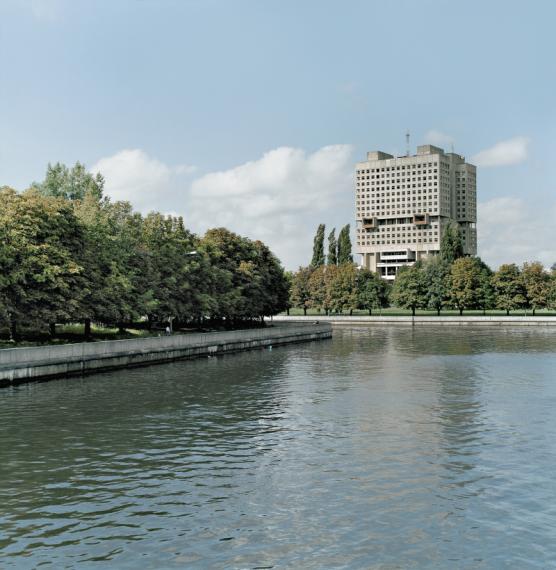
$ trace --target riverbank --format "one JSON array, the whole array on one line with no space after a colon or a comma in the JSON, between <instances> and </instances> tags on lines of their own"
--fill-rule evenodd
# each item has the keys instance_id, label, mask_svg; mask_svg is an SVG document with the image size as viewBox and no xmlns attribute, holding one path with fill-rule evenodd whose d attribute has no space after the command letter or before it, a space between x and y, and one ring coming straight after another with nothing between
<instances>
[{"instance_id":1,"label":"riverbank","mask_svg":"<svg viewBox=\"0 0 556 570\"><path fill-rule=\"evenodd\" d=\"M435 316L364 316L360 315L304 316L288 316L280 315L273 317L273 322L286 323L284 322L295 323L311 322L328 323L332 325L361 324L391 324L415 326L420 325L475 326L556 326L556 317L540 316Z\"/></svg>"},{"instance_id":2,"label":"riverbank","mask_svg":"<svg viewBox=\"0 0 556 570\"><path fill-rule=\"evenodd\" d=\"M281 324L277 326L221 332L203 333L100 342L6 349L0 351L0 386L64 376L79 375L113 369L154 364L175 360L219 355L225 353L258 348L265 348L283 344L327 339L332 337L332 326L328 323L314 323L314 317L311 322Z\"/></svg>"}]
</instances>

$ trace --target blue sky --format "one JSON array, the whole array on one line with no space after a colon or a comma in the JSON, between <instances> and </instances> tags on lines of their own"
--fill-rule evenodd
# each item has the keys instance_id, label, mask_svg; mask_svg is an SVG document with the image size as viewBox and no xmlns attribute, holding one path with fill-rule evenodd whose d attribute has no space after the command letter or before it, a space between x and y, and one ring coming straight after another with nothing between
<instances>
[{"instance_id":1,"label":"blue sky","mask_svg":"<svg viewBox=\"0 0 556 570\"><path fill-rule=\"evenodd\" d=\"M47 162L82 163L105 174L107 191L115 199L129 199L142 211L153 209L182 214L191 228L199 232L218 224L268 242L289 268L308 262L315 228L321 220L331 227L354 222L352 164L374 148L403 154L406 129L410 130L412 147L425 142L437 143L478 161L479 252L490 264L538 259L549 265L556 260L556 183L552 165L556 151L556 42L553 30L556 4L550 1L469 1L462 3L434 0L383 2L366 1L160 0L3 0L0 4L0 182L21 189L43 176Z\"/></svg>"}]
</instances>

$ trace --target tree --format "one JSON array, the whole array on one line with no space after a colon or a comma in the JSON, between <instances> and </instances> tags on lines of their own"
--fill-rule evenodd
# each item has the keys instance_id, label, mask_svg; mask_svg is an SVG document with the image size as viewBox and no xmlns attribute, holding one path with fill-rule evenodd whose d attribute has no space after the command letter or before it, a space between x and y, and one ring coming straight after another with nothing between
<instances>
[{"instance_id":1,"label":"tree","mask_svg":"<svg viewBox=\"0 0 556 570\"><path fill-rule=\"evenodd\" d=\"M3 316L10 329L10 336L15 340L18 322L37 325L70 319L76 316L82 268L79 263L79 255L83 248L83 237L82 230L70 204L63 199L41 196L35 189L19 194L10 189L3 189L0 193L0 226L3 236L0 257L1 290L0 295Z\"/></svg>"},{"instance_id":2,"label":"tree","mask_svg":"<svg viewBox=\"0 0 556 570\"><path fill-rule=\"evenodd\" d=\"M66 198L68 200L81 200L88 194L90 194L99 200L103 197L104 179L100 173L95 176L88 172L83 164L77 162L70 170L65 164L57 163L54 165L48 164L46 175L44 181L39 183L33 183L32 187L45 196Z\"/></svg>"},{"instance_id":3,"label":"tree","mask_svg":"<svg viewBox=\"0 0 556 570\"><path fill-rule=\"evenodd\" d=\"M431 309L436 310L438 315L446 303L448 298L448 287L447 278L450 270L450 266L444 259L439 256L435 256L426 261L423 268L427 287L427 307Z\"/></svg>"},{"instance_id":4,"label":"tree","mask_svg":"<svg viewBox=\"0 0 556 570\"><path fill-rule=\"evenodd\" d=\"M550 279L548 299L548 307L552 309L556 308L556 264L551 268Z\"/></svg>"},{"instance_id":5,"label":"tree","mask_svg":"<svg viewBox=\"0 0 556 570\"><path fill-rule=\"evenodd\" d=\"M358 303L357 288L357 269L353 263L345 263L338 266L330 266L326 269L334 268L336 270L327 271L328 277L326 281L327 289L328 303L331 310L341 314L345 309L349 310L351 316L353 309L357 308Z\"/></svg>"},{"instance_id":6,"label":"tree","mask_svg":"<svg viewBox=\"0 0 556 570\"><path fill-rule=\"evenodd\" d=\"M314 268L319 267L325 264L324 244L325 224L319 224L314 240L313 249L313 255L311 265Z\"/></svg>"},{"instance_id":7,"label":"tree","mask_svg":"<svg viewBox=\"0 0 556 570\"><path fill-rule=\"evenodd\" d=\"M479 289L477 293L477 302L478 308L482 309L484 315L486 310L495 306L495 295L492 283L492 276L493 272L479 257L475 258L479 268L480 273L479 280Z\"/></svg>"},{"instance_id":8,"label":"tree","mask_svg":"<svg viewBox=\"0 0 556 570\"><path fill-rule=\"evenodd\" d=\"M504 264L492 275L492 284L495 292L497 308L506 310L508 316L511 310L522 308L526 305L526 293L519 269L516 264Z\"/></svg>"},{"instance_id":9,"label":"tree","mask_svg":"<svg viewBox=\"0 0 556 570\"><path fill-rule=\"evenodd\" d=\"M446 227L442 236L440 248L440 257L449 264L453 263L457 259L464 256L463 247L463 242L459 225L455 222L450 222Z\"/></svg>"},{"instance_id":10,"label":"tree","mask_svg":"<svg viewBox=\"0 0 556 570\"><path fill-rule=\"evenodd\" d=\"M210 259L212 277L211 282L211 294L214 298L211 307L213 318L224 319L230 323L272 315L284 310L288 302L288 283L283 269L276 258L262 242L249 240L223 228L208 230L201 242L201 246Z\"/></svg>"},{"instance_id":11,"label":"tree","mask_svg":"<svg viewBox=\"0 0 556 570\"><path fill-rule=\"evenodd\" d=\"M459 310L459 314L462 315L463 310L475 308L479 305L479 293L481 285L481 269L475 258L465 257L457 259L452 263L448 277L449 289L449 303Z\"/></svg>"},{"instance_id":12,"label":"tree","mask_svg":"<svg viewBox=\"0 0 556 570\"><path fill-rule=\"evenodd\" d=\"M386 282L375 273L365 268L358 270L357 279L357 308L368 310L369 315L373 315L371 310L388 306L388 287Z\"/></svg>"},{"instance_id":13,"label":"tree","mask_svg":"<svg viewBox=\"0 0 556 570\"><path fill-rule=\"evenodd\" d=\"M322 310L328 315L331 308L330 286L330 282L333 281L338 270L338 266L320 266L313 271L309 279L310 307Z\"/></svg>"},{"instance_id":14,"label":"tree","mask_svg":"<svg viewBox=\"0 0 556 570\"><path fill-rule=\"evenodd\" d=\"M337 241L335 237L335 229L334 227L328 236L328 256L327 261L328 265L337 265L338 261L338 245Z\"/></svg>"},{"instance_id":15,"label":"tree","mask_svg":"<svg viewBox=\"0 0 556 570\"><path fill-rule=\"evenodd\" d=\"M353 262L351 239L350 238L350 225L348 224L341 229L338 237L337 254L337 262L339 266L345 263L349 263Z\"/></svg>"},{"instance_id":16,"label":"tree","mask_svg":"<svg viewBox=\"0 0 556 570\"><path fill-rule=\"evenodd\" d=\"M417 308L425 308L427 304L427 286L424 273L421 262L416 262L414 265L401 267L396 277L391 295L392 300L396 306L407 309L411 309L413 317Z\"/></svg>"},{"instance_id":17,"label":"tree","mask_svg":"<svg viewBox=\"0 0 556 570\"><path fill-rule=\"evenodd\" d=\"M307 315L307 310L311 305L311 294L309 282L313 269L310 267L300 267L296 273L293 276L291 288L291 295L290 299L292 306L303 309L304 315Z\"/></svg>"},{"instance_id":18,"label":"tree","mask_svg":"<svg viewBox=\"0 0 556 570\"><path fill-rule=\"evenodd\" d=\"M532 308L534 316L536 310L547 307L549 300L551 280L550 275L539 261L529 263L524 263L521 274L526 294L527 306Z\"/></svg>"}]
</instances>

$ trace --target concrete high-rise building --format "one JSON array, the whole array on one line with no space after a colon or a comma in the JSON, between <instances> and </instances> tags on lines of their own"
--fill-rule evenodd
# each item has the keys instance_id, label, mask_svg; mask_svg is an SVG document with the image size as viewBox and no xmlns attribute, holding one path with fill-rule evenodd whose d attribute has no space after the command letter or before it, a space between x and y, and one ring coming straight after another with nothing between
<instances>
[{"instance_id":1,"label":"concrete high-rise building","mask_svg":"<svg viewBox=\"0 0 556 570\"><path fill-rule=\"evenodd\" d=\"M416 155L397 157L379 151L367 153L367 160L356 164L356 250L361 256L361 265L380 274L385 279L393 280L399 267L439 253L442 236L449 223L455 222L460 226L465 255L476 255L477 247L476 222L476 167L465 162L464 157L431 145L418 146Z\"/></svg>"}]
</instances>

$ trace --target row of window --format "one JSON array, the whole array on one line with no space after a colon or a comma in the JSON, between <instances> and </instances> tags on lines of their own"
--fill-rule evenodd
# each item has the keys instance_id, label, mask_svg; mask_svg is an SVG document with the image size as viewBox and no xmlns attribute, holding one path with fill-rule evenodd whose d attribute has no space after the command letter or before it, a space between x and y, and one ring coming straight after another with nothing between
<instances>
[{"instance_id":1,"label":"row of window","mask_svg":"<svg viewBox=\"0 0 556 570\"><path fill-rule=\"evenodd\" d=\"M388 167L374 168L356 170L356 174L366 174L380 172L386 172L406 170L412 170L428 168L438 168L439 162L429 162L427 163L422 163L407 165L401 165ZM449 166L445 163L440 163L440 168L449 170Z\"/></svg>"}]
</instances>

